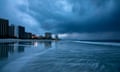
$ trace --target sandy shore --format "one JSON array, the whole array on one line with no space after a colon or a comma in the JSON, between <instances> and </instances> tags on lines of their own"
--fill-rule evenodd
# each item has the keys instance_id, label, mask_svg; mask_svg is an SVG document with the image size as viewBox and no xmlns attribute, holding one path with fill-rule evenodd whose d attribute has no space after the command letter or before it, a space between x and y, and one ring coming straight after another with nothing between
<instances>
[{"instance_id":1,"label":"sandy shore","mask_svg":"<svg viewBox=\"0 0 120 72\"><path fill-rule=\"evenodd\" d=\"M22 39L0 39L0 43L9 43L13 42L26 41L54 41L52 40L37 40L25 39L26 40Z\"/></svg>"}]
</instances>

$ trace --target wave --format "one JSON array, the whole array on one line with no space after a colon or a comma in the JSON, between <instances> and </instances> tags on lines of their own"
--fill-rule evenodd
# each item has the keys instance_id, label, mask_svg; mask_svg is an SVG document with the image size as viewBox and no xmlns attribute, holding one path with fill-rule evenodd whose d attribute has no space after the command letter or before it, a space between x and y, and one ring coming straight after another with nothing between
<instances>
[{"instance_id":1,"label":"wave","mask_svg":"<svg viewBox=\"0 0 120 72\"><path fill-rule=\"evenodd\" d=\"M110 42L96 42L84 41L74 41L72 42L81 43L88 44L101 45L107 45L116 46L120 46L120 43Z\"/></svg>"}]
</instances>

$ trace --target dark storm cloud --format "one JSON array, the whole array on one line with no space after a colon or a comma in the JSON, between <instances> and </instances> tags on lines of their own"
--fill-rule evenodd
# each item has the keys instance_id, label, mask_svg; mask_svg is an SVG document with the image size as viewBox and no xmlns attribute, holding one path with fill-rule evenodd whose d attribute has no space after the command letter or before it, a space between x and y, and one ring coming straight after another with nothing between
<instances>
[{"instance_id":1,"label":"dark storm cloud","mask_svg":"<svg viewBox=\"0 0 120 72\"><path fill-rule=\"evenodd\" d=\"M43 29L47 31L57 32L64 33L70 33L79 32L77 33L86 32L108 32L119 31L120 29L120 10L119 1L115 0L114 1L112 0L54 0L48 1L50 0L45 0L40 2L37 0L34 2L29 0L29 10L30 15L34 15L32 16L42 24L38 25ZM20 10L24 10L24 11L26 10L22 9Z\"/></svg>"},{"instance_id":2,"label":"dark storm cloud","mask_svg":"<svg viewBox=\"0 0 120 72\"><path fill-rule=\"evenodd\" d=\"M77 8L79 8L79 6L81 3L80 4L78 0L77 4L78 2L78 5L76 9L77 10L72 12L74 13L74 12L79 15L79 17L75 16L78 18L78 21L73 21L65 22L62 24L60 24L55 27L53 27L57 29L54 31L62 32L66 32L64 33L68 32L70 33L79 32L77 33L86 32L111 32L120 31L120 10L119 1L107 0L89 0L87 4L88 4L88 6L86 5L86 1L81 2L85 5L82 6L82 9L78 9ZM81 21L82 17L83 19L85 16L85 20ZM91 5L92 5L93 3L93 7L89 5ZM81 15L81 10L82 10L82 14ZM111 10L106 10L109 9ZM98 9L98 13L97 11ZM95 1L97 2L94 2ZM92 9L89 9L90 8ZM94 16L91 16L92 15Z\"/></svg>"},{"instance_id":3,"label":"dark storm cloud","mask_svg":"<svg viewBox=\"0 0 120 72\"><path fill-rule=\"evenodd\" d=\"M120 31L120 1L118 0L33 0L21 0L17 1L13 0L1 0L0 3L1 14L0 15L1 17L5 17L9 19L13 23L20 24L26 26L28 30L33 32L38 33L45 31L51 31L57 33L81 33L88 32L86 33L95 32L109 32Z\"/></svg>"}]
</instances>

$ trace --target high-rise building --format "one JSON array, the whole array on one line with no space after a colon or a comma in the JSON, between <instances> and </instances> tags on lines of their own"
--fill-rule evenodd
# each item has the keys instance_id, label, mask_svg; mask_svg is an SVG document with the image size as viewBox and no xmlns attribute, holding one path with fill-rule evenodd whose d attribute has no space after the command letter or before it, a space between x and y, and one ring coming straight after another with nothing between
<instances>
[{"instance_id":1,"label":"high-rise building","mask_svg":"<svg viewBox=\"0 0 120 72\"><path fill-rule=\"evenodd\" d=\"M21 39L25 39L25 27L21 26L18 26L18 37Z\"/></svg>"},{"instance_id":2,"label":"high-rise building","mask_svg":"<svg viewBox=\"0 0 120 72\"><path fill-rule=\"evenodd\" d=\"M8 34L9 32L8 33L9 25L9 21L5 19L1 19L0 17L0 38L8 38Z\"/></svg>"},{"instance_id":3,"label":"high-rise building","mask_svg":"<svg viewBox=\"0 0 120 72\"><path fill-rule=\"evenodd\" d=\"M9 36L12 38L18 38L18 26L11 25L10 27L9 25Z\"/></svg>"},{"instance_id":4,"label":"high-rise building","mask_svg":"<svg viewBox=\"0 0 120 72\"><path fill-rule=\"evenodd\" d=\"M52 33L46 32L45 35L45 39L52 39Z\"/></svg>"}]
</instances>

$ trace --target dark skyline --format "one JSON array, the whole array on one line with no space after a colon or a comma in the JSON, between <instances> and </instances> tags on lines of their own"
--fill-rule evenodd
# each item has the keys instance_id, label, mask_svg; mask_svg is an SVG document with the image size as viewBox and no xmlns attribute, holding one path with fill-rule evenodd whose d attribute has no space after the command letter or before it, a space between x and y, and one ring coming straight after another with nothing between
<instances>
[{"instance_id":1,"label":"dark skyline","mask_svg":"<svg viewBox=\"0 0 120 72\"><path fill-rule=\"evenodd\" d=\"M60 36L64 38L64 37L67 38L76 39L74 38L81 39L120 39L120 1L118 0L34 0L36 1L30 0L21 0L17 1L11 0L1 0L0 3L0 17L4 18L9 19L12 24L21 25L26 27L27 31L37 34L42 34L47 31L49 31L53 33L60 33Z\"/></svg>"}]
</instances>

